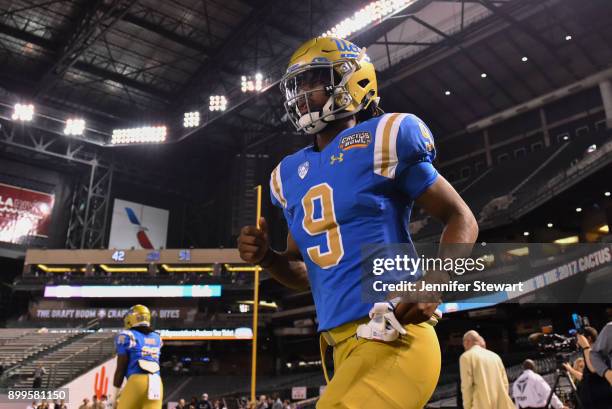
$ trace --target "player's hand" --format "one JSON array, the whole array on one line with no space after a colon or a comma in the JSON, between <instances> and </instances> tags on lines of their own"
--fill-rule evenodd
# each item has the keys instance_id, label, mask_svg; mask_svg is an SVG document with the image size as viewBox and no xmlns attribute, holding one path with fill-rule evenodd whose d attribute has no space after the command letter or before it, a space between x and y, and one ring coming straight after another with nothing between
<instances>
[{"instance_id":1,"label":"player's hand","mask_svg":"<svg viewBox=\"0 0 612 409\"><path fill-rule=\"evenodd\" d=\"M572 368L573 369L570 364L566 362L564 363L563 364L563 365L566 370L566 371L571 372Z\"/></svg>"},{"instance_id":2,"label":"player's hand","mask_svg":"<svg viewBox=\"0 0 612 409\"><path fill-rule=\"evenodd\" d=\"M395 315L400 323L403 325L412 324L416 324L428 321L434 313L439 303L408 303L400 302L395 309Z\"/></svg>"},{"instance_id":3,"label":"player's hand","mask_svg":"<svg viewBox=\"0 0 612 409\"><path fill-rule=\"evenodd\" d=\"M245 262L253 264L258 264L264 257L269 249L268 229L266 220L262 217L260 220L260 225L259 229L255 226L244 226L241 230L240 234L237 240L237 246L241 257Z\"/></svg>"},{"instance_id":4,"label":"player's hand","mask_svg":"<svg viewBox=\"0 0 612 409\"><path fill-rule=\"evenodd\" d=\"M577 340L577 344L583 349L590 347L590 346L589 342L585 336L581 334L577 334L576 336Z\"/></svg>"}]
</instances>

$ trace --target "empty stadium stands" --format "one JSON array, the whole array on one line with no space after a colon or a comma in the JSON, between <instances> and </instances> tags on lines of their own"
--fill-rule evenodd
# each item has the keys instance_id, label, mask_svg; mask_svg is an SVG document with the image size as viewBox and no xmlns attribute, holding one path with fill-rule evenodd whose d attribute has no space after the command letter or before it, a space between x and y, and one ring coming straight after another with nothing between
<instances>
[{"instance_id":1,"label":"empty stadium stands","mask_svg":"<svg viewBox=\"0 0 612 409\"><path fill-rule=\"evenodd\" d=\"M553 145L530 154L522 158L504 162L496 165L468 182L464 180L454 184L478 220L481 229L488 228L511 221L535 208L563 190L571 186L612 161L612 143L609 131L591 133L562 144ZM420 239L433 237L440 233L441 225L431 218L425 223L416 224L415 221L422 219L417 212L413 218L412 226L419 229L413 233Z\"/></svg>"},{"instance_id":2,"label":"empty stadium stands","mask_svg":"<svg viewBox=\"0 0 612 409\"><path fill-rule=\"evenodd\" d=\"M80 374L112 356L114 352L113 338L115 334L111 332L91 332L55 333L51 331L46 334L40 334L30 330L22 336L14 340L15 344L10 344L11 348L4 348L7 344L0 346L0 351L18 353L24 350L24 340L38 346L45 343L46 348L37 350L38 354L31 359L26 359L34 354L30 354L20 360L21 364L14 366L5 373L5 383L17 388L24 387L31 387L33 382L33 374L38 365L42 365L47 372L43 377L42 383L43 387L58 387L70 381ZM11 330L0 330L2 332ZM30 351L37 349L33 347Z\"/></svg>"},{"instance_id":3,"label":"empty stadium stands","mask_svg":"<svg viewBox=\"0 0 612 409\"><path fill-rule=\"evenodd\" d=\"M47 332L35 329L0 329L0 359L6 368L19 364L26 360L46 351L68 340L76 334L70 333L59 333Z\"/></svg>"}]
</instances>

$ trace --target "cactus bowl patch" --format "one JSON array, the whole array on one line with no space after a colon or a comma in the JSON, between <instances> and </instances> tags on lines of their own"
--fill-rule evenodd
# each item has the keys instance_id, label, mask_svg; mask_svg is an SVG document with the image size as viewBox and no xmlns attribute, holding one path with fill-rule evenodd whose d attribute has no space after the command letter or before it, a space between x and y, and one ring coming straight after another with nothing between
<instances>
[{"instance_id":1,"label":"cactus bowl patch","mask_svg":"<svg viewBox=\"0 0 612 409\"><path fill-rule=\"evenodd\" d=\"M360 132L348 135L343 137L340 141L339 147L344 151L355 148L363 148L367 147L370 143L372 139L370 133L366 131L367 132Z\"/></svg>"}]
</instances>

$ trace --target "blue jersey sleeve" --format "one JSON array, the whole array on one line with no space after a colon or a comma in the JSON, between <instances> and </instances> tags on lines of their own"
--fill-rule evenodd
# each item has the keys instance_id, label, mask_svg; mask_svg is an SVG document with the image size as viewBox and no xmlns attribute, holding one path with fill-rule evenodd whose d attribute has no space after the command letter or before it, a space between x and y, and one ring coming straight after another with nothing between
<instances>
[{"instance_id":1,"label":"blue jersey sleeve","mask_svg":"<svg viewBox=\"0 0 612 409\"><path fill-rule=\"evenodd\" d=\"M283 213L288 225L289 229L291 229L292 221L291 215L289 210L287 206L287 202L285 194L285 188L282 177L281 170L283 162L281 162L273 171L271 175L270 182L270 194L272 203L283 210Z\"/></svg>"},{"instance_id":2,"label":"blue jersey sleeve","mask_svg":"<svg viewBox=\"0 0 612 409\"><path fill-rule=\"evenodd\" d=\"M286 200L284 195L281 174L281 168L282 162L277 165L277 167L271 172L270 183L270 192L271 200L274 205L283 209L287 208L286 207Z\"/></svg>"},{"instance_id":3,"label":"blue jersey sleeve","mask_svg":"<svg viewBox=\"0 0 612 409\"><path fill-rule=\"evenodd\" d=\"M402 119L398 130L396 143L397 157L397 166L395 176L396 185L399 190L414 200L420 196L426 189L434 183L437 178L438 173L432 163L436 156L436 152L432 133L423 121L415 115L409 114Z\"/></svg>"},{"instance_id":4,"label":"blue jersey sleeve","mask_svg":"<svg viewBox=\"0 0 612 409\"><path fill-rule=\"evenodd\" d=\"M115 339L116 352L120 355L125 355L131 349L135 346L135 341L133 335L128 331L121 331Z\"/></svg>"}]
</instances>

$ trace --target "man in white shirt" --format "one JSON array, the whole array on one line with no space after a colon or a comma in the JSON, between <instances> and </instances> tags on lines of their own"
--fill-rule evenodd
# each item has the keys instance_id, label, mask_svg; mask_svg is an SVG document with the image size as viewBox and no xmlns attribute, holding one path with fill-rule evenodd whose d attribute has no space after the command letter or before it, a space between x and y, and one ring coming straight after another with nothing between
<instances>
[{"instance_id":1,"label":"man in white shirt","mask_svg":"<svg viewBox=\"0 0 612 409\"><path fill-rule=\"evenodd\" d=\"M535 373L535 362L527 358L523 364L524 372L516 380L513 385L513 395L517 409L536 409L545 408L546 403L551 390L551 388L541 375ZM554 409L567 409L556 395L553 394L550 404Z\"/></svg>"}]
</instances>

